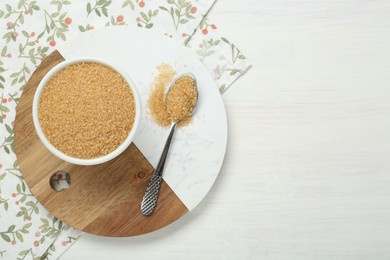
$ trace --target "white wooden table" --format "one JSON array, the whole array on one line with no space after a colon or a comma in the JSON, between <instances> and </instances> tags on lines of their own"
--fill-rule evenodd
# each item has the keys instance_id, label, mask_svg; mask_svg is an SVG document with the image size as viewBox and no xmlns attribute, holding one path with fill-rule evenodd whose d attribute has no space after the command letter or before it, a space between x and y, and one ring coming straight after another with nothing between
<instances>
[{"instance_id":1,"label":"white wooden table","mask_svg":"<svg viewBox=\"0 0 390 260\"><path fill-rule=\"evenodd\" d=\"M348 0L219 0L210 15L227 37L237 44L253 63L253 68L224 95L229 119L229 145L226 159L218 180L209 195L195 210L167 228L144 236L121 239L112 239L85 234L61 259L254 259L355 259L390 259L390 0Z\"/></svg>"}]
</instances>

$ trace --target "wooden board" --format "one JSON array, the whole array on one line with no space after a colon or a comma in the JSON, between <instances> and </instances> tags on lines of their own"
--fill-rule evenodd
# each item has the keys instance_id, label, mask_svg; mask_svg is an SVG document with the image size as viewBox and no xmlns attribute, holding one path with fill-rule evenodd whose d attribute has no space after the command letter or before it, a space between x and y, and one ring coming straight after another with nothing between
<instances>
[{"instance_id":1,"label":"wooden board","mask_svg":"<svg viewBox=\"0 0 390 260\"><path fill-rule=\"evenodd\" d=\"M64 59L57 50L44 59L31 77L26 86L17 109L15 124L15 146L17 157L23 175L32 192L43 206L56 217L68 224L83 231L98 235L119 237L139 235L157 230L171 223L189 211L166 183L162 183L159 200L155 211L152 215L147 217L142 215L140 209L140 204L150 178L154 169L134 144L130 145L120 156L106 163L95 166L82 166L70 164L57 158L46 149L38 137L35 131L32 119L32 102L35 91L40 81L49 70ZM50 176L60 170L67 171L71 177L71 185L67 190L60 192L54 191L50 185Z\"/></svg>"}]
</instances>

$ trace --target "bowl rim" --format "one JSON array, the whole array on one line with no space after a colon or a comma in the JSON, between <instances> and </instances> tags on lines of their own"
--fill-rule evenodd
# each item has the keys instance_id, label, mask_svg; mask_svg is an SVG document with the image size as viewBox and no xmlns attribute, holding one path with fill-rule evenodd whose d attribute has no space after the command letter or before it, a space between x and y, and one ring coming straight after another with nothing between
<instances>
[{"instance_id":1,"label":"bowl rim","mask_svg":"<svg viewBox=\"0 0 390 260\"><path fill-rule=\"evenodd\" d=\"M138 91L133 81L127 73L115 64L103 59L92 57L78 57L76 58L68 59L58 64L47 72L39 84L34 95L32 107L32 111L33 123L38 136L46 148L57 157L67 162L78 165L95 165L103 163L113 159L119 155L132 143L140 123L141 117L141 103ZM39 122L38 113L38 109L40 97L44 88L50 79L61 70L73 64L81 63L84 62L91 62L105 65L111 68L123 77L129 85L133 95L135 103L135 114L133 126L124 142L123 142L112 152L101 157L89 159L76 158L68 155L62 152L53 146L46 137Z\"/></svg>"}]
</instances>

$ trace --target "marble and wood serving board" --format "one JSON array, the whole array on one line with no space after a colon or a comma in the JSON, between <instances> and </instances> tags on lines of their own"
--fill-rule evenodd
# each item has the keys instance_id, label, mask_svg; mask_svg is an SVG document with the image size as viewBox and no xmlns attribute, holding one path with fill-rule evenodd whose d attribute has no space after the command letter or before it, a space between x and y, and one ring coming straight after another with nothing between
<instances>
[{"instance_id":1,"label":"marble and wood serving board","mask_svg":"<svg viewBox=\"0 0 390 260\"><path fill-rule=\"evenodd\" d=\"M29 80L23 92L17 111L15 123L15 146L17 157L23 176L32 192L43 206L47 208L52 214L71 226L86 232L99 235L118 237L139 235L157 230L173 222L195 207L207 193L216 179L224 157L227 138L227 129L226 116L222 100L213 80L197 57L184 47L172 40L159 34L126 28L115 28L111 27L83 34L76 42L66 43L43 60ZM62 161L47 150L39 139L35 131L32 119L32 102L35 91L40 81L49 70L60 62L75 57L94 57L107 60L120 66L130 75L139 91L143 108L141 123L134 141L120 156L104 164L93 166L79 166ZM164 177L156 210L151 216L143 216L140 210L140 203L163 146L168 129L157 126L151 119L147 109L147 99L151 89L150 83L153 79L155 68L163 62L173 65L178 72L188 70L195 74L199 83L199 103L191 125L177 131L165 168ZM70 174L71 184L66 191L57 192L50 187L50 178L56 171L65 171ZM156 49L156 41L164 51ZM123 39L118 41L109 41L108 38ZM112 54L114 46L117 55Z\"/></svg>"},{"instance_id":2,"label":"marble and wood serving board","mask_svg":"<svg viewBox=\"0 0 390 260\"><path fill-rule=\"evenodd\" d=\"M174 221L188 211L185 206L164 181L162 185L160 196L155 213L147 217L143 216L140 210L140 204L149 180L154 169L135 145L131 144L120 156L106 163L95 166L82 166L70 164L59 159L48 151L37 136L32 120L32 102L36 88L47 71L65 59L56 51L44 59L31 77L24 91L17 109L15 128L15 147L20 168L27 183L32 192L43 205L55 216L76 228L90 233L107 236L129 236L142 234L156 230ZM66 190L58 193L50 187L50 178L53 173L64 170L71 175L71 186Z\"/></svg>"}]
</instances>

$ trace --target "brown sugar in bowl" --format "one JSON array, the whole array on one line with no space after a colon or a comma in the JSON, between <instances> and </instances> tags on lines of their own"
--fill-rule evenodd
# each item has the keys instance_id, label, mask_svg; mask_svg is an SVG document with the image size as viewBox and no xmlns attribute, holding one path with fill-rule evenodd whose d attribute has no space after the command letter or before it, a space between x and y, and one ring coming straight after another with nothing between
<instances>
[{"instance_id":1,"label":"brown sugar in bowl","mask_svg":"<svg viewBox=\"0 0 390 260\"><path fill-rule=\"evenodd\" d=\"M141 106L139 96L134 83L126 73L115 65L96 58L77 58L62 62L49 71L41 81L35 93L32 108L34 126L39 138L47 149L59 158L72 164L85 165L94 165L106 162L114 158L124 151L132 142L139 125L141 114Z\"/></svg>"}]
</instances>

